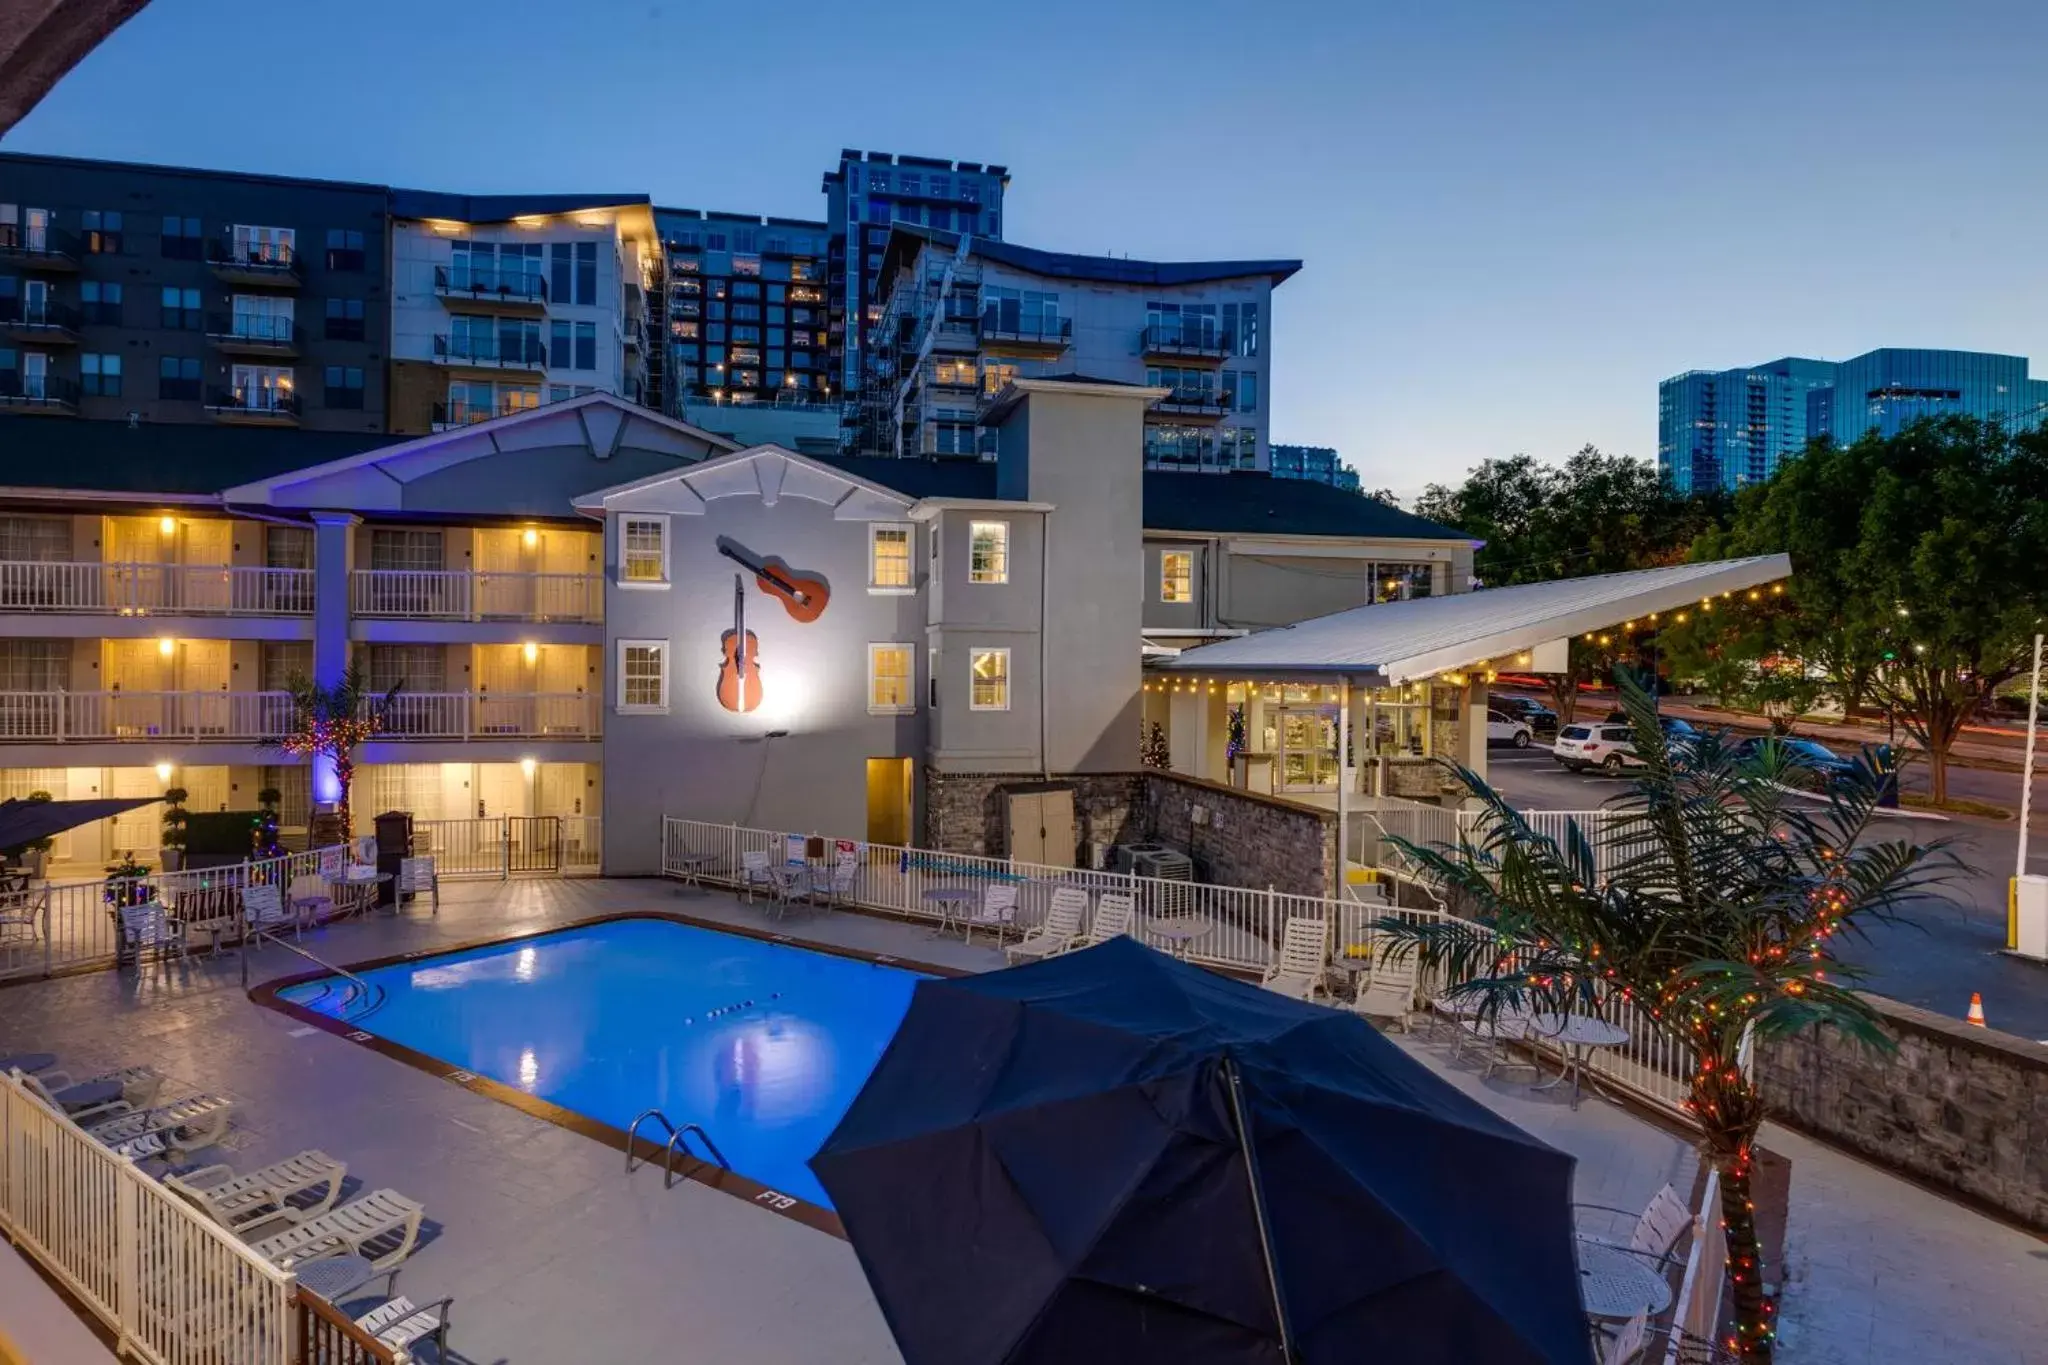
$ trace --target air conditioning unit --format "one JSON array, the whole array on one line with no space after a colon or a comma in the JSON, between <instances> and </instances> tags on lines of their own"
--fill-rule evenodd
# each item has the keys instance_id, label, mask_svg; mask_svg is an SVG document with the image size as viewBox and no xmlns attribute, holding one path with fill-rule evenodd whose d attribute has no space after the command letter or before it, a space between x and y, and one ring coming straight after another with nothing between
<instances>
[{"instance_id":1,"label":"air conditioning unit","mask_svg":"<svg viewBox=\"0 0 2048 1365\"><path fill-rule=\"evenodd\" d=\"M1193 881L1193 868L1191 860L1186 854L1161 846L1154 846L1143 853L1134 852L1132 870L1136 875L1163 880Z\"/></svg>"},{"instance_id":2,"label":"air conditioning unit","mask_svg":"<svg viewBox=\"0 0 2048 1365\"><path fill-rule=\"evenodd\" d=\"M1146 842L1114 845L1109 850L1110 870L1125 873L1134 873L1139 858L1170 851L1165 844Z\"/></svg>"}]
</instances>

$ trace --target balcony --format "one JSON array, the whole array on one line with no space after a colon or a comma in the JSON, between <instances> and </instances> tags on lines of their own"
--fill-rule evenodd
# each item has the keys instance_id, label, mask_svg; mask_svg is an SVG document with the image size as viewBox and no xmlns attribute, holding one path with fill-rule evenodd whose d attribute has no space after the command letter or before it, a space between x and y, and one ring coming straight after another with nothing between
<instances>
[{"instance_id":1,"label":"balcony","mask_svg":"<svg viewBox=\"0 0 2048 1365\"><path fill-rule=\"evenodd\" d=\"M603 580L601 575L371 569L352 571L350 612L355 616L463 621L600 622L603 618Z\"/></svg>"},{"instance_id":2,"label":"balcony","mask_svg":"<svg viewBox=\"0 0 2048 1365\"><path fill-rule=\"evenodd\" d=\"M226 283L281 289L296 289L303 283L302 270L295 252L290 246L279 243L257 244L245 242L238 246L232 239L220 238L208 242L207 261L216 278Z\"/></svg>"},{"instance_id":3,"label":"balcony","mask_svg":"<svg viewBox=\"0 0 2048 1365\"><path fill-rule=\"evenodd\" d=\"M164 614L209 615L311 615L314 602L314 572L309 569L133 563L46 561L0 561L0 612L94 613L126 616Z\"/></svg>"},{"instance_id":4,"label":"balcony","mask_svg":"<svg viewBox=\"0 0 2048 1365\"><path fill-rule=\"evenodd\" d=\"M545 374L547 358L545 344L537 337L464 337L438 333L433 340L433 361L451 367L528 373L538 377Z\"/></svg>"},{"instance_id":5,"label":"balcony","mask_svg":"<svg viewBox=\"0 0 2048 1365\"><path fill-rule=\"evenodd\" d=\"M527 273L504 273L435 266L434 271L434 293L443 300L460 303L463 309L509 315L538 317L545 314L549 302L545 277Z\"/></svg>"},{"instance_id":6,"label":"balcony","mask_svg":"<svg viewBox=\"0 0 2048 1365\"><path fill-rule=\"evenodd\" d=\"M289 727L293 708L289 692L160 692L115 690L99 692L0 692L0 742L141 742L186 741L257 742L281 737Z\"/></svg>"},{"instance_id":7,"label":"balcony","mask_svg":"<svg viewBox=\"0 0 2048 1365\"><path fill-rule=\"evenodd\" d=\"M80 267L80 244L75 235L51 226L34 227L18 224L0 224L0 265L41 273L76 273Z\"/></svg>"},{"instance_id":8,"label":"balcony","mask_svg":"<svg viewBox=\"0 0 2048 1365\"><path fill-rule=\"evenodd\" d=\"M1217 420L1232 409L1233 394L1230 390L1195 386L1172 388L1167 394L1152 405L1150 412L1185 419L1200 419Z\"/></svg>"},{"instance_id":9,"label":"balcony","mask_svg":"<svg viewBox=\"0 0 2048 1365\"><path fill-rule=\"evenodd\" d=\"M297 393L272 389L215 389L210 390L205 405L207 411L217 421L240 425L295 426L299 424L300 402Z\"/></svg>"},{"instance_id":10,"label":"balcony","mask_svg":"<svg viewBox=\"0 0 2048 1365\"><path fill-rule=\"evenodd\" d=\"M1144 328L1141 337L1141 351L1146 359L1204 359L1220 361L1229 356L1233 348L1213 324L1199 325L1184 321L1176 323L1155 323Z\"/></svg>"},{"instance_id":11,"label":"balcony","mask_svg":"<svg viewBox=\"0 0 2048 1365\"><path fill-rule=\"evenodd\" d=\"M81 311L75 307L46 301L34 304L20 298L0 299L0 334L21 343L43 347L76 345L80 339L78 330L82 323Z\"/></svg>"},{"instance_id":12,"label":"balcony","mask_svg":"<svg viewBox=\"0 0 2048 1365\"><path fill-rule=\"evenodd\" d=\"M433 404L432 417L432 429L437 432L479 423L515 410L509 408L501 413L486 405L455 401L438 401Z\"/></svg>"},{"instance_id":13,"label":"balcony","mask_svg":"<svg viewBox=\"0 0 2048 1365\"><path fill-rule=\"evenodd\" d=\"M1055 355L1065 350L1071 341L1072 318L1051 316L1021 316L1015 312L992 307L981 313L980 335L983 345Z\"/></svg>"},{"instance_id":14,"label":"balcony","mask_svg":"<svg viewBox=\"0 0 2048 1365\"><path fill-rule=\"evenodd\" d=\"M979 378L973 363L955 364L927 363L922 370L923 381L927 386L940 389L972 392L978 388Z\"/></svg>"},{"instance_id":15,"label":"balcony","mask_svg":"<svg viewBox=\"0 0 2048 1365\"><path fill-rule=\"evenodd\" d=\"M378 740L596 739L600 737L601 697L585 693L410 693L401 691L385 710Z\"/></svg>"},{"instance_id":16,"label":"balcony","mask_svg":"<svg viewBox=\"0 0 2048 1365\"><path fill-rule=\"evenodd\" d=\"M1146 468L1218 470L1226 467L1222 461L1220 443L1213 439L1195 440L1180 439L1172 441L1159 441L1147 440L1143 448Z\"/></svg>"},{"instance_id":17,"label":"balcony","mask_svg":"<svg viewBox=\"0 0 2048 1365\"><path fill-rule=\"evenodd\" d=\"M0 371L0 410L32 415L73 416L77 414L80 395L79 381L45 373L30 374L15 370Z\"/></svg>"},{"instance_id":18,"label":"balcony","mask_svg":"<svg viewBox=\"0 0 2048 1365\"><path fill-rule=\"evenodd\" d=\"M302 331L291 318L271 315L210 313L206 316L205 332L212 345L224 354L283 358L296 357L301 351Z\"/></svg>"}]
</instances>

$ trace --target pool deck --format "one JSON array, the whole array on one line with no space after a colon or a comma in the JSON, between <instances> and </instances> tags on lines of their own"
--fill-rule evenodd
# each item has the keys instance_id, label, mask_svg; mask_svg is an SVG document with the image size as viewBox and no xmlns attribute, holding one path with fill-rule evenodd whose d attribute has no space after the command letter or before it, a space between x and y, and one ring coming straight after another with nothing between
<instances>
[{"instance_id":1,"label":"pool deck","mask_svg":"<svg viewBox=\"0 0 2048 1365\"><path fill-rule=\"evenodd\" d=\"M219 1150L199 1155L247 1168L315 1146L345 1161L365 1190L389 1186L424 1202L432 1236L405 1265L400 1288L416 1299L454 1295L451 1360L515 1365L668 1359L842 1365L900 1360L850 1247L839 1239L693 1181L664 1190L659 1166L626 1174L617 1150L248 1001L236 956L156 970L102 972L0 989L0 1050L53 1049L75 1070L151 1062L171 1076L170 1090L220 1090L239 1101L236 1125ZM1836 1364L1878 1358L2048 1365L2048 1246L1795 1135L1771 1132L1766 1142L1794 1159L1781 1361ZM304 944L330 963L345 964L642 910L761 928L761 910L723 893L652 880L519 880L445 884L438 916L420 909L327 927ZM1598 1099L1571 1111L1557 1092L1530 1092L1518 1074L1483 1080L1420 1034L1402 1043L1433 1069L1524 1128L1578 1157L1578 1200L1637 1209L1667 1180L1687 1194L1697 1167L1689 1145ZM1001 965L997 951L868 915L795 915L771 928L795 938L970 971ZM304 958L272 948L251 957L251 984L311 970Z\"/></svg>"}]
</instances>

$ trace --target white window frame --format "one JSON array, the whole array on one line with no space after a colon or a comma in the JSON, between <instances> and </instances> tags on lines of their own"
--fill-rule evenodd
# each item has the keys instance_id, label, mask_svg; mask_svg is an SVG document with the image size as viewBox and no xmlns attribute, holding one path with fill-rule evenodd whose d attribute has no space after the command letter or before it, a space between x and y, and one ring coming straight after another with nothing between
<instances>
[{"instance_id":1,"label":"white window frame","mask_svg":"<svg viewBox=\"0 0 2048 1365\"><path fill-rule=\"evenodd\" d=\"M869 528L868 541L868 592L872 595L913 595L916 590L915 531L912 523L872 523ZM878 578L879 559L877 551L880 535L885 532L900 532L904 538L903 570L905 582L901 584L882 584Z\"/></svg>"},{"instance_id":2,"label":"white window frame","mask_svg":"<svg viewBox=\"0 0 2048 1365\"><path fill-rule=\"evenodd\" d=\"M867 677L867 709L870 715L907 715L916 713L917 705L915 646L908 642L869 642ZM900 651L904 664L902 701L898 703L884 703L877 700L876 689L878 674L876 664L881 651Z\"/></svg>"},{"instance_id":3,"label":"white window frame","mask_svg":"<svg viewBox=\"0 0 2048 1365\"><path fill-rule=\"evenodd\" d=\"M671 671L667 665L671 656L670 643L667 639L621 639L616 642L615 669L617 679L615 695L615 708L618 714L666 714L669 710ZM657 651L661 662L660 697L658 703L630 703L626 700L627 688L626 658L629 649L648 649Z\"/></svg>"},{"instance_id":4,"label":"white window frame","mask_svg":"<svg viewBox=\"0 0 2048 1365\"><path fill-rule=\"evenodd\" d=\"M969 522L968 561L968 579L970 583L981 585L1005 584L1009 582L1010 555L1010 523L1006 521L989 521L975 520ZM1000 572L986 573L975 568L976 542L984 531L991 529L996 531L999 543L997 549L1001 562Z\"/></svg>"},{"instance_id":5,"label":"white window frame","mask_svg":"<svg viewBox=\"0 0 2048 1365\"><path fill-rule=\"evenodd\" d=\"M1161 552L1159 579L1159 599L1162 604L1185 605L1194 602L1193 583L1193 552L1184 550L1166 550ZM1184 581L1184 592L1178 596L1169 595L1169 587L1178 579ZM1172 574L1169 566L1175 561L1180 561L1184 567L1179 575Z\"/></svg>"},{"instance_id":6,"label":"white window frame","mask_svg":"<svg viewBox=\"0 0 2048 1365\"><path fill-rule=\"evenodd\" d=\"M971 648L968 653L969 693L969 706L971 711L1006 712L1011 709L1012 679L1011 670L1011 650L1006 647ZM1002 697L1000 704L984 703L976 699L975 691L978 675L975 666L978 659L986 655L1000 655L1002 659L1001 689Z\"/></svg>"},{"instance_id":7,"label":"white window frame","mask_svg":"<svg viewBox=\"0 0 2048 1365\"><path fill-rule=\"evenodd\" d=\"M668 589L671 585L671 543L669 520L665 515L634 514L621 514L618 521L617 566L617 585L626 589ZM660 577L656 579L630 579L627 574L629 527L637 523L654 525L659 528L660 551Z\"/></svg>"}]
</instances>

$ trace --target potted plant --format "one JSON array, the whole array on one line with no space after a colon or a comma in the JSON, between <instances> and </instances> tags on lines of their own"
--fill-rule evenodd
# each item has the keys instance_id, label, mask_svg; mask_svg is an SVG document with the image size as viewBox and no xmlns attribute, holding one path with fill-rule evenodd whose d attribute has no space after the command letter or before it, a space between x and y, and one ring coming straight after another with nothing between
<instances>
[{"instance_id":1,"label":"potted plant","mask_svg":"<svg viewBox=\"0 0 2048 1365\"><path fill-rule=\"evenodd\" d=\"M190 793L182 787L172 787L164 793L165 808L162 814L162 825L160 858L162 870L172 873L180 870L187 841L187 813L183 805Z\"/></svg>"},{"instance_id":2,"label":"potted plant","mask_svg":"<svg viewBox=\"0 0 2048 1365\"><path fill-rule=\"evenodd\" d=\"M54 844L54 839L47 836L1 851L8 860L21 863L33 878L41 879L45 875L48 855ZM39 803L54 801L53 795L47 791L37 790L29 793L22 799L26 802Z\"/></svg>"},{"instance_id":3,"label":"potted plant","mask_svg":"<svg viewBox=\"0 0 2048 1365\"><path fill-rule=\"evenodd\" d=\"M102 896L112 912L117 913L123 907L147 903L153 897L153 888L148 879L149 869L136 860L133 851L117 853L117 862L105 867L106 879Z\"/></svg>"},{"instance_id":4,"label":"potted plant","mask_svg":"<svg viewBox=\"0 0 2048 1365\"><path fill-rule=\"evenodd\" d=\"M252 837L252 856L259 861L281 856L283 852L279 839L280 812L282 793L277 787L266 787L258 791L259 815Z\"/></svg>"}]
</instances>

